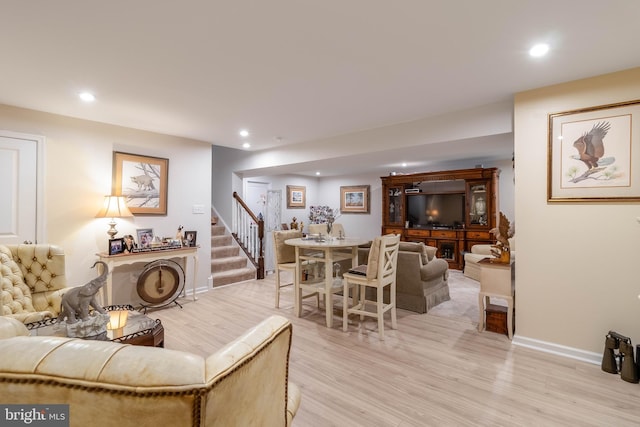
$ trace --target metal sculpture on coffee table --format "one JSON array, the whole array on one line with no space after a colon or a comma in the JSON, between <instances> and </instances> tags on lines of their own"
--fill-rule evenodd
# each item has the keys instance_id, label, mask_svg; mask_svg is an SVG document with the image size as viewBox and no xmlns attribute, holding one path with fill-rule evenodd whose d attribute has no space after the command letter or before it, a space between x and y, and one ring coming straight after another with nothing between
<instances>
[{"instance_id":1,"label":"metal sculpture on coffee table","mask_svg":"<svg viewBox=\"0 0 640 427\"><path fill-rule=\"evenodd\" d=\"M91 268L95 268L97 264L102 264L102 273L96 278L82 286L72 288L65 293L62 298L61 311L57 319L58 323L66 323L67 331L67 336L80 337L84 337L98 335L106 331L106 325L109 320L109 316L104 308L100 306L97 300L97 292L105 285L108 273L108 267L106 263L98 260ZM90 315L90 309L93 309L99 315Z\"/></svg>"}]
</instances>

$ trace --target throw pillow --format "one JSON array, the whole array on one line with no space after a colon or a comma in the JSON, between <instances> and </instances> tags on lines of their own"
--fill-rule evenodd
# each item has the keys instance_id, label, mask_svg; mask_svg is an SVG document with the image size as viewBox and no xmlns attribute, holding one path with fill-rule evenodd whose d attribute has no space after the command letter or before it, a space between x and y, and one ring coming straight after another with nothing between
<instances>
[{"instance_id":1,"label":"throw pillow","mask_svg":"<svg viewBox=\"0 0 640 427\"><path fill-rule=\"evenodd\" d=\"M427 246L422 242L400 242L399 250L406 252L415 252L420 253L421 257L421 262L423 265L428 263L427 262L431 260L428 256Z\"/></svg>"},{"instance_id":2,"label":"throw pillow","mask_svg":"<svg viewBox=\"0 0 640 427\"><path fill-rule=\"evenodd\" d=\"M437 252L437 248L431 246L425 245L424 251L426 255L427 259L428 260L422 263L426 264L429 261L433 260Z\"/></svg>"},{"instance_id":3,"label":"throw pillow","mask_svg":"<svg viewBox=\"0 0 640 427\"><path fill-rule=\"evenodd\" d=\"M367 269L366 276L368 280L375 279L377 276L377 272L381 241L381 237L376 237L373 242L370 249L367 264Z\"/></svg>"}]
</instances>

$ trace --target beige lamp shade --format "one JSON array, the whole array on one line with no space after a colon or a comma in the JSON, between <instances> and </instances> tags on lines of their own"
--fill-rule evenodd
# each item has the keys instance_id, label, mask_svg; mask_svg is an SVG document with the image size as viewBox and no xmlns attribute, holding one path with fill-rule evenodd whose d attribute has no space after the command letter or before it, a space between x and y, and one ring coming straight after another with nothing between
<instances>
[{"instance_id":1,"label":"beige lamp shade","mask_svg":"<svg viewBox=\"0 0 640 427\"><path fill-rule=\"evenodd\" d=\"M110 319L106 329L114 330L114 337L121 337L123 334L123 330L126 325L128 318L128 310L114 310L109 312Z\"/></svg>"},{"instance_id":2,"label":"beige lamp shade","mask_svg":"<svg viewBox=\"0 0 640 427\"><path fill-rule=\"evenodd\" d=\"M105 196L102 209L96 214L96 218L111 218L112 220L109 224L110 228L107 232L112 239L117 234L115 218L133 217L133 215L126 205L125 197L121 196L107 195L109 196Z\"/></svg>"}]
</instances>

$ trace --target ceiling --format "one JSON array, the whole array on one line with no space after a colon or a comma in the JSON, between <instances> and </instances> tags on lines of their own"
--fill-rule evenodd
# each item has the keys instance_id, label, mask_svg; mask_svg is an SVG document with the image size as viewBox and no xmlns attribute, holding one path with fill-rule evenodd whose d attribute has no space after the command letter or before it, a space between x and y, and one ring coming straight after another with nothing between
<instances>
[{"instance_id":1,"label":"ceiling","mask_svg":"<svg viewBox=\"0 0 640 427\"><path fill-rule=\"evenodd\" d=\"M320 1L302 0L245 1L184 0L179 2L150 0L94 2L83 0L2 0L0 91L0 103L73 117L196 139L218 145L241 149L240 128L250 130L251 151L307 142L436 116L511 99L516 92L640 66L639 0L534 0L387 1L379 0ZM483 138L439 144L438 155L447 160L454 152L473 159L483 157ZM548 42L552 48L546 58L530 58L527 51L536 42ZM390 156L411 155L401 148L371 156L370 162L388 162ZM76 96L85 89L94 92L98 100L87 105ZM511 157L512 142L504 140L495 156ZM304 164L304 170L316 170L320 165ZM338 170L340 162L333 158L331 164Z\"/></svg>"}]
</instances>

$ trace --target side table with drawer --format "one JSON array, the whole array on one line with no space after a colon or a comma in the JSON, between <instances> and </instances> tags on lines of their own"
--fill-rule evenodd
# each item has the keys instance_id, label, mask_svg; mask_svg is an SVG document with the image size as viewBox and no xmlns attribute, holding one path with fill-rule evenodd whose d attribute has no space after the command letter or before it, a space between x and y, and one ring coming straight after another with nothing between
<instances>
[{"instance_id":1,"label":"side table with drawer","mask_svg":"<svg viewBox=\"0 0 640 427\"><path fill-rule=\"evenodd\" d=\"M485 328L485 317L487 313L487 309L491 307L490 299L493 297L503 299L507 301L507 333L510 340L513 336L513 320L515 293L514 280L515 266L515 262L505 263L495 262L490 258L486 258L478 262L480 269L479 313L478 331L482 332Z\"/></svg>"}]
</instances>

